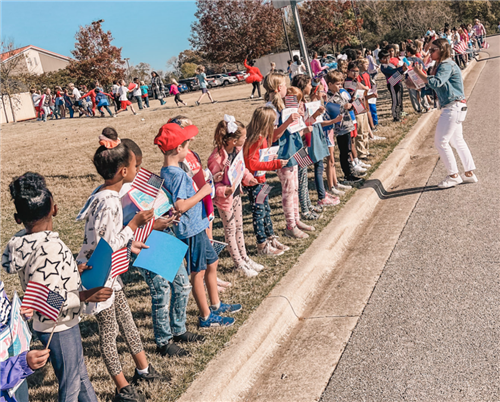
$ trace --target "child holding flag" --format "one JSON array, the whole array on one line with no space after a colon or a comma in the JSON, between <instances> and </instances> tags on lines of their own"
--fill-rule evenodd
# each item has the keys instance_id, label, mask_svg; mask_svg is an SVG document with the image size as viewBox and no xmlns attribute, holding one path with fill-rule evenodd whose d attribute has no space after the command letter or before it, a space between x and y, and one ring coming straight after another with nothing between
<instances>
[{"instance_id":1,"label":"child holding flag","mask_svg":"<svg viewBox=\"0 0 500 402\"><path fill-rule=\"evenodd\" d=\"M36 310L33 316L33 328L41 342L46 346L50 337L50 357L59 385L59 401L98 401L88 376L84 361L79 324L83 301L99 302L107 300L112 294L111 288L95 289L79 292L81 284L77 266L71 252L53 230L53 220L58 210L51 193L46 187L44 178L38 174L28 172L11 182L9 188L16 208L15 219L18 224L23 224L25 228L16 234L8 243L2 257L2 267L9 273L18 273L25 296L21 307L32 308Z\"/></svg>"},{"instance_id":2,"label":"child holding flag","mask_svg":"<svg viewBox=\"0 0 500 402\"><path fill-rule=\"evenodd\" d=\"M114 252L121 251L131 242L131 251L137 254L145 247L144 243L132 242L135 230L152 220L154 210L140 211L124 228L123 223L123 213L119 193L124 183L133 182L137 172L136 157L121 141L113 128L107 126L99 137L101 146L97 149L93 161L97 171L104 178L104 183L94 191L79 214L76 220L85 220L85 235L82 247L76 259L81 266L87 263L101 239L105 240ZM100 350L109 373L116 385L115 401L140 401L139 396L133 385L143 381L151 382L162 378L152 366L148 364L141 340L125 295L122 289L123 283L119 277L116 281L112 272L105 285L113 288L114 296L105 302L92 306L92 314L95 314L99 327ZM123 373L116 343L119 327L136 365L135 375L130 385Z\"/></svg>"},{"instance_id":3,"label":"child holding flag","mask_svg":"<svg viewBox=\"0 0 500 402\"><path fill-rule=\"evenodd\" d=\"M246 140L246 127L240 122L235 120L233 116L225 115L223 120L217 125L214 136L214 145L216 146L208 160L208 166L214 178L216 191L214 203L217 207L222 220L225 234L225 239L228 244L228 250L233 260L236 270L248 277L255 277L264 267L249 258L246 252L243 230L243 221L241 195L241 185L231 185L228 175L229 168L241 150ZM249 186L253 186L259 183L246 168L241 182Z\"/></svg>"},{"instance_id":4,"label":"child holding flag","mask_svg":"<svg viewBox=\"0 0 500 402\"><path fill-rule=\"evenodd\" d=\"M212 193L211 185L207 183L196 192L193 186L193 181L184 170L179 167L179 163L185 160L189 150L189 141L198 134L198 127L191 125L183 128L172 121L161 127L154 141L164 155L164 161L160 176L164 179L164 186L170 192L176 210L182 214L178 225L174 227L176 236L190 247L186 256L188 272L191 276L192 291L199 310L199 326L203 328L218 327L225 327L233 325L235 320L231 317L220 317L225 313L232 313L241 310L241 304L225 304L220 301L217 286L217 273L218 257L207 235L206 230L209 226L208 218L202 216L202 199ZM206 299L204 282L205 282L211 304L209 307Z\"/></svg>"}]
</instances>

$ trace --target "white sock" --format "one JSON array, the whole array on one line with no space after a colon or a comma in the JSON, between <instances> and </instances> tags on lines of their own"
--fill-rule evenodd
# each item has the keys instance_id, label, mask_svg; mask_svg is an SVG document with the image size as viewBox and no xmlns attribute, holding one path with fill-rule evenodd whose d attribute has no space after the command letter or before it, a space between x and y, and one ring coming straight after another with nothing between
<instances>
[{"instance_id":1,"label":"white sock","mask_svg":"<svg viewBox=\"0 0 500 402\"><path fill-rule=\"evenodd\" d=\"M136 368L137 372L142 375L145 374L147 374L148 373L149 365L144 369L140 369Z\"/></svg>"},{"instance_id":2,"label":"white sock","mask_svg":"<svg viewBox=\"0 0 500 402\"><path fill-rule=\"evenodd\" d=\"M219 303L215 305L210 306L212 307L212 309L216 310L220 308L221 303L219 300Z\"/></svg>"}]
</instances>

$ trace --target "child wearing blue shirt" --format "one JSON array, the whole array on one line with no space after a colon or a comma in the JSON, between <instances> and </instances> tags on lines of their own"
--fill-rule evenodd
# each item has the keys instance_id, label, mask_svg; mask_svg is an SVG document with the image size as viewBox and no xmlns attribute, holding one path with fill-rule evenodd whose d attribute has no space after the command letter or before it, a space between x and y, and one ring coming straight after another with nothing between
<instances>
[{"instance_id":1,"label":"child wearing blue shirt","mask_svg":"<svg viewBox=\"0 0 500 402\"><path fill-rule=\"evenodd\" d=\"M191 276L192 292L200 312L199 326L203 328L217 327L221 326L226 327L234 324L234 318L219 316L224 313L231 313L241 310L241 304L224 304L219 299L217 284L217 273L218 257L211 244L205 231L209 226L209 219L203 217L202 199L212 192L210 184L206 184L199 190L195 192L193 180L178 166L185 158L189 149L189 141L198 134L198 128L193 125L182 128L177 123L167 123L160 130L154 141L164 155L164 162L161 172L161 176L164 181L164 185L171 195L176 210L182 214L179 223L174 230L177 237L189 246L186 257L187 263L187 269ZM204 283L205 282L211 304L210 308L206 300Z\"/></svg>"}]
</instances>

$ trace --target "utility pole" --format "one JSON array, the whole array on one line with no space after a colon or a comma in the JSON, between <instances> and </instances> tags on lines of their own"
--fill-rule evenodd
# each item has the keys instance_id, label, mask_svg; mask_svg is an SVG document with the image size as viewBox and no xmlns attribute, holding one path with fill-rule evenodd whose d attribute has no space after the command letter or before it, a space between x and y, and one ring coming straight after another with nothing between
<instances>
[{"instance_id":1,"label":"utility pole","mask_svg":"<svg viewBox=\"0 0 500 402\"><path fill-rule=\"evenodd\" d=\"M288 50L289 51L290 59L291 60L293 59L293 55L292 50L290 44L289 38L286 26L285 15L283 8L282 7L281 11L283 27L286 39Z\"/></svg>"},{"instance_id":2,"label":"utility pole","mask_svg":"<svg viewBox=\"0 0 500 402\"><path fill-rule=\"evenodd\" d=\"M297 0L290 0L290 4L292 12L292 16L293 16L297 31L301 52L303 56L309 76L313 76L311 69L309 58L303 32L297 7Z\"/></svg>"},{"instance_id":3,"label":"utility pole","mask_svg":"<svg viewBox=\"0 0 500 402\"><path fill-rule=\"evenodd\" d=\"M126 60L127 66L127 78L130 82L130 68L129 61L130 59L128 58L124 58L125 62Z\"/></svg>"}]
</instances>

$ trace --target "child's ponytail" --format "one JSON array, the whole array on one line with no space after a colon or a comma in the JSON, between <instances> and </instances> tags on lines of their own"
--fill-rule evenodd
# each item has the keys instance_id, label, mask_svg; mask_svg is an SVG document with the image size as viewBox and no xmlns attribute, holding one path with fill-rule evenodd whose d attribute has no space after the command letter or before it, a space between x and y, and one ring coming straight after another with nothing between
<instances>
[{"instance_id":1,"label":"child's ponytail","mask_svg":"<svg viewBox=\"0 0 500 402\"><path fill-rule=\"evenodd\" d=\"M266 102L269 102L271 98L270 95L271 93L275 94L271 102L273 105L280 113L285 107L283 100L279 94L279 85L286 85L286 79L284 75L280 73L270 73L265 77L263 86L266 91L265 98Z\"/></svg>"},{"instance_id":2,"label":"child's ponytail","mask_svg":"<svg viewBox=\"0 0 500 402\"><path fill-rule=\"evenodd\" d=\"M217 126L214 135L214 145L218 150L221 155L224 148L227 144L230 139L238 139L242 136L242 131L246 127L240 122L235 120L234 117L226 114L224 116L224 120L220 121Z\"/></svg>"},{"instance_id":3,"label":"child's ponytail","mask_svg":"<svg viewBox=\"0 0 500 402\"><path fill-rule=\"evenodd\" d=\"M112 179L121 167L128 167L130 162L130 151L128 147L121 142L115 129L111 127L104 128L99 138L100 146L95 153L93 161L98 173L106 180Z\"/></svg>"}]
</instances>

